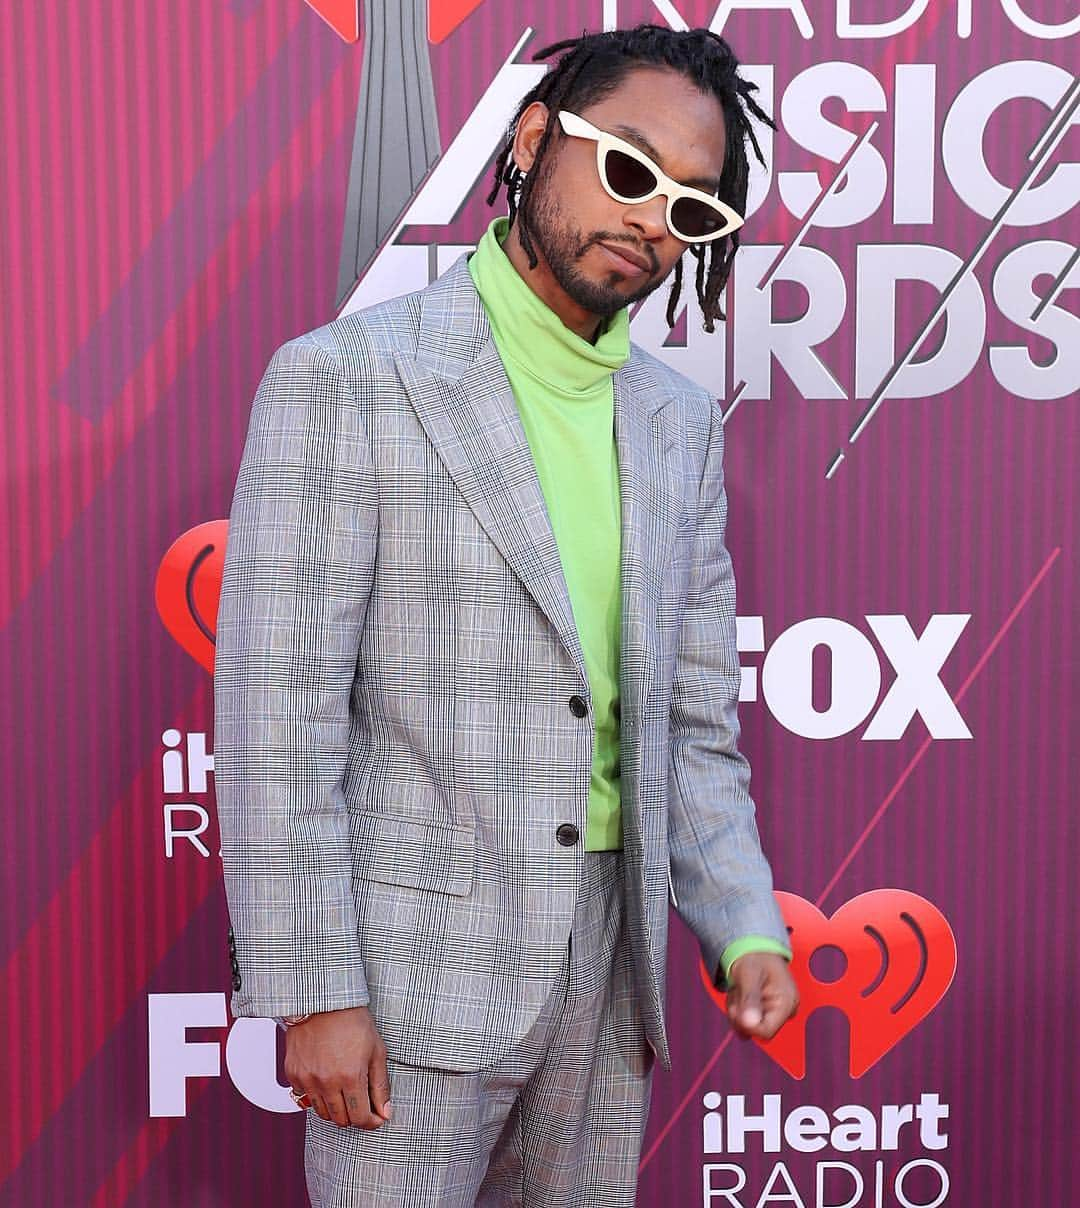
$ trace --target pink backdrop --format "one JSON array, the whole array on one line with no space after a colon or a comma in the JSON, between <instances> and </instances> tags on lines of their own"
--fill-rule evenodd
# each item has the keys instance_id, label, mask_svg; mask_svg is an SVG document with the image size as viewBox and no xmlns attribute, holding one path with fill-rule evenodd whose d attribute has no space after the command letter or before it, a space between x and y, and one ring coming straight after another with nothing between
<instances>
[{"instance_id":1,"label":"pink backdrop","mask_svg":"<svg viewBox=\"0 0 1080 1208\"><path fill-rule=\"evenodd\" d=\"M212 800L212 634L215 572L254 389L274 348L340 312L424 283L484 231L491 156L514 101L536 81L535 48L605 23L713 24L730 39L783 125L755 194L725 327L705 336L695 302L669 339L661 321L666 287L633 317L632 337L711 387L726 415L729 540L739 584L743 735L764 842L796 930L808 1026L781 1052L734 1040L698 973L696 945L678 922L672 928L669 1003L676 1066L658 1075L641 1176L641 1204L991 1205L1068 1204L1080 1070L1070 1032L1077 1003L1077 917L1068 888L1077 858L1077 449L1080 379L1080 95L1075 0L717 3L713 0L367 5L352 43L302 0L70 4L11 5L0 31L5 200L1 221L4 577L0 594L5 902L2 933L7 1107L0 1135L0 1201L20 1205L201 1205L303 1202L302 1120L282 1087L275 1026L227 1017L226 921ZM856 978L868 951L890 965L900 995Z\"/></svg>"}]
</instances>

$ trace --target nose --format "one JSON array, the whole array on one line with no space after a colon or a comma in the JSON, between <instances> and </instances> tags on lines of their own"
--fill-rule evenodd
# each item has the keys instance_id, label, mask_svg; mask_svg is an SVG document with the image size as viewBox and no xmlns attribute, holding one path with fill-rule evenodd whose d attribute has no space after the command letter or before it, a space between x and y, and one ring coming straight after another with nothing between
<instances>
[{"instance_id":1,"label":"nose","mask_svg":"<svg viewBox=\"0 0 1080 1208\"><path fill-rule=\"evenodd\" d=\"M668 234L666 218L667 200L661 193L644 202L628 205L624 213L624 221L638 230L644 238L652 240Z\"/></svg>"}]
</instances>

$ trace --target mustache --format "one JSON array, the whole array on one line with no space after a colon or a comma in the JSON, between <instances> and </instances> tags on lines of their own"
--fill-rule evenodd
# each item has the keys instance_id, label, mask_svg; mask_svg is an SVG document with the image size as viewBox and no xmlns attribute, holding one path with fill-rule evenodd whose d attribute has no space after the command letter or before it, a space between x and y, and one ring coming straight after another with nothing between
<instances>
[{"instance_id":1,"label":"mustache","mask_svg":"<svg viewBox=\"0 0 1080 1208\"><path fill-rule=\"evenodd\" d=\"M601 233L593 236L586 244L582 251L582 255L594 244L598 245L607 244L617 250L621 250L625 247L627 251L647 262L649 273L655 273L659 267L652 249L638 244L623 237L609 236Z\"/></svg>"}]
</instances>

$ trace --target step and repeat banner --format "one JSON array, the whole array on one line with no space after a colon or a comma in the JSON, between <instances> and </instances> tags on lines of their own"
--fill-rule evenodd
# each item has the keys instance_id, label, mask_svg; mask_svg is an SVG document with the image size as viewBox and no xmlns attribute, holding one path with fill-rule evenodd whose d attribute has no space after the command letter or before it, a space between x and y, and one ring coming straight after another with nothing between
<instances>
[{"instance_id":1,"label":"step and repeat banner","mask_svg":"<svg viewBox=\"0 0 1080 1208\"><path fill-rule=\"evenodd\" d=\"M192 1206L304 1203L303 1118L284 1086L282 1038L271 1020L230 1019L226 912L213 801L213 633L231 497L255 386L278 345L338 315L427 284L484 232L494 155L516 104L548 68L530 54L561 38L643 22L714 29L730 40L780 130L761 131L768 169L756 173L723 324L705 334L692 287L669 331L666 285L632 312L631 338L711 389L724 412L730 547L738 581L742 748L751 761L760 828L791 933L803 1008L769 1045L733 1036L688 931L672 916L668 1006L675 1068L657 1073L640 1177L641 1205L825 1208L1021 1208L1072 1203L1077 1086L1076 742L1080 392L1080 15L1075 0L400 0L199 0L192 4L42 3L7 10L2 23L5 173L3 227L3 709L5 1122L0 1131L0 1202L13 1205Z\"/></svg>"}]
</instances>

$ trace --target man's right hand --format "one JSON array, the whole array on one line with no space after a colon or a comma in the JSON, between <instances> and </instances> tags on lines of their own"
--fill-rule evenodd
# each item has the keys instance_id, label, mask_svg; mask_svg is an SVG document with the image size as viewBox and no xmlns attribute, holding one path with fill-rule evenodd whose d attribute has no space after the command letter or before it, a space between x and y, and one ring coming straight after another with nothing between
<instances>
[{"instance_id":1,"label":"man's right hand","mask_svg":"<svg viewBox=\"0 0 1080 1208\"><path fill-rule=\"evenodd\" d=\"M391 1116L390 1091L385 1045L366 1006L313 1014L309 1020L287 1028L284 1073L290 1085L306 1092L314 1110L325 1120L341 1125L372 1129L380 1127Z\"/></svg>"}]
</instances>

